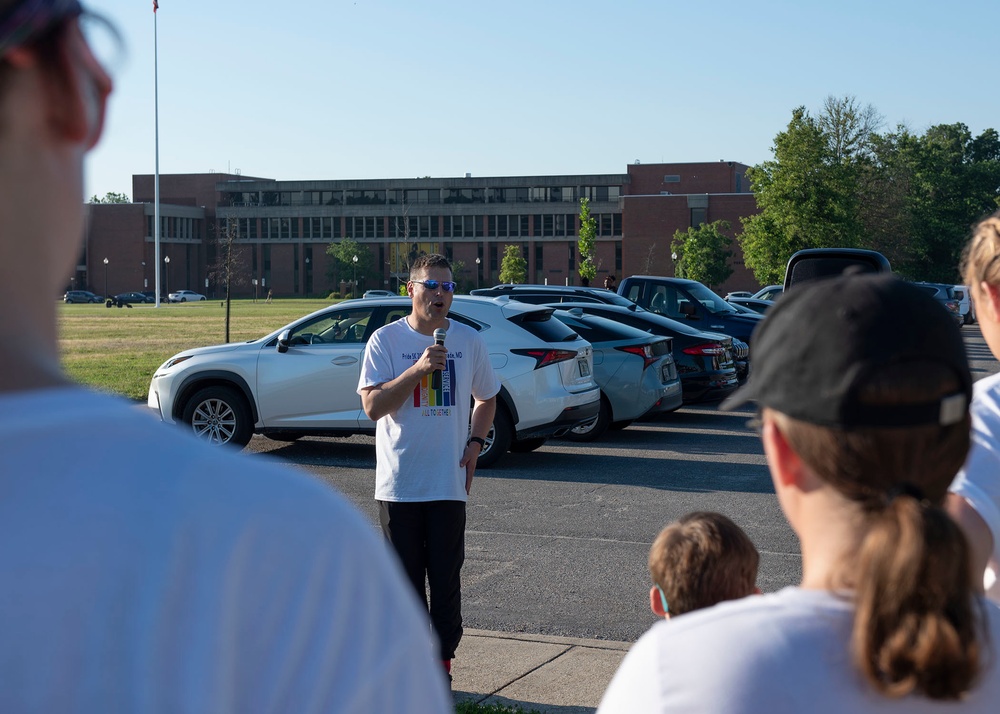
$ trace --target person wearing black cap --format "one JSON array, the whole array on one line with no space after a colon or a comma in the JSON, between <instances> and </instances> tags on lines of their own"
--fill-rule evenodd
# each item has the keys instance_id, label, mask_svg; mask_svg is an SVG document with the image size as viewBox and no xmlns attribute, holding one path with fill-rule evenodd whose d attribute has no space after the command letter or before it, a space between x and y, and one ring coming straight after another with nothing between
<instances>
[{"instance_id":1,"label":"person wearing black cap","mask_svg":"<svg viewBox=\"0 0 1000 714\"><path fill-rule=\"evenodd\" d=\"M82 26L90 19L75 0L0 0L0 305L0 548L0 712L449 712L454 710L422 614L398 567L363 516L331 488L301 472L205 444L136 411L135 405L75 385L60 367L57 302L35 297L60 293L80 255L84 222L83 159L100 138L111 79L92 51Z\"/></svg>"},{"instance_id":2,"label":"person wearing black cap","mask_svg":"<svg viewBox=\"0 0 1000 714\"><path fill-rule=\"evenodd\" d=\"M800 585L772 594L725 603L655 626L631 649L604 696L598 714L617 712L994 712L1000 697L1000 661L993 647L1000 639L1000 610L975 592L965 536L942 508L948 485L968 453L972 381L959 329L939 304L915 286L888 275L855 275L820 280L791 289L758 326L752 344L755 369L747 384L722 406L728 410L753 401L759 410L763 447L779 504L801 543L803 576Z\"/></svg>"},{"instance_id":3,"label":"person wearing black cap","mask_svg":"<svg viewBox=\"0 0 1000 714\"><path fill-rule=\"evenodd\" d=\"M982 574L984 590L989 598L1000 604L1000 373L976 381L972 405L973 443L967 461L951 486L946 507L964 529L972 547L972 564L974 575ZM976 227L963 255L963 274L975 302L981 331L994 357L1000 358L1000 210L980 222Z\"/></svg>"}]
</instances>

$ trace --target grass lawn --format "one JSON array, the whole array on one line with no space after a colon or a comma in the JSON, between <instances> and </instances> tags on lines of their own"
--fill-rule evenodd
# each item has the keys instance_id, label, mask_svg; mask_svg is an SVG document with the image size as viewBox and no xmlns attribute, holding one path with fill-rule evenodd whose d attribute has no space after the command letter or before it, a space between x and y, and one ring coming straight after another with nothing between
<instances>
[{"instance_id":1,"label":"grass lawn","mask_svg":"<svg viewBox=\"0 0 1000 714\"><path fill-rule=\"evenodd\" d=\"M62 362L68 373L79 382L135 400L145 400L152 375L159 366L174 354L189 348L225 343L225 307L217 300L204 302L154 305L138 304L130 308L107 308L102 304L59 304L59 330ZM242 300L232 302L230 317L230 342L241 342L259 338L304 315L332 304L329 300L288 299L271 302Z\"/></svg>"}]
</instances>

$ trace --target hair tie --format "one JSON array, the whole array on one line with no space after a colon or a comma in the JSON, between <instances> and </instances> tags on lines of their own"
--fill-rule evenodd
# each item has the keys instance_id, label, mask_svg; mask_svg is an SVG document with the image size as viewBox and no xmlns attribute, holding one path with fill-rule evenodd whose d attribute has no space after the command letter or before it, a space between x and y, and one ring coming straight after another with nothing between
<instances>
[{"instance_id":1,"label":"hair tie","mask_svg":"<svg viewBox=\"0 0 1000 714\"><path fill-rule=\"evenodd\" d=\"M909 482L903 482L893 486L888 491L885 498L886 506L890 505L895 499L901 496L909 496L921 504L926 503L926 497L923 491L918 487Z\"/></svg>"}]
</instances>

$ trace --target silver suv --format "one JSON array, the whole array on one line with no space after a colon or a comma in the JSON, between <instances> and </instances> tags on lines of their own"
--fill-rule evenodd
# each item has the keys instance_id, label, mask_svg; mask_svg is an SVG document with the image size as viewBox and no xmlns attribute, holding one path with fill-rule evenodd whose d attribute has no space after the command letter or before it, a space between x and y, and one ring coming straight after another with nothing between
<instances>
[{"instance_id":1,"label":"silver suv","mask_svg":"<svg viewBox=\"0 0 1000 714\"><path fill-rule=\"evenodd\" d=\"M406 297L382 297L345 301L306 316L258 340L192 349L177 354L156 370L150 385L147 402L168 423L184 423L198 436L214 443L244 447L255 432L279 440L290 441L306 435L345 436L357 433L374 434L376 424L366 417L356 392L365 342L378 327L408 315L412 304ZM448 317L479 330L487 343L492 362L502 384L493 425L479 460L479 467L491 467L507 450L528 451L540 446L549 436L560 436L578 424L593 420L599 414L600 390L593 378L593 351L591 345L551 315L554 310L516 302L456 295Z\"/></svg>"}]
</instances>

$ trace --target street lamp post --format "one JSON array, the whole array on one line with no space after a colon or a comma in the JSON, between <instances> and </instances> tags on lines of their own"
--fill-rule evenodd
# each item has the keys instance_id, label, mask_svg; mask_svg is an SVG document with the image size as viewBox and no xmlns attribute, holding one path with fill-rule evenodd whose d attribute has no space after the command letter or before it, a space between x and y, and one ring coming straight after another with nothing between
<instances>
[{"instance_id":1,"label":"street lamp post","mask_svg":"<svg viewBox=\"0 0 1000 714\"><path fill-rule=\"evenodd\" d=\"M359 260L357 255L354 255L352 261L353 259L353 280L352 297L356 298L357 297L356 293L357 289L356 270L358 261Z\"/></svg>"},{"instance_id":2,"label":"street lamp post","mask_svg":"<svg viewBox=\"0 0 1000 714\"><path fill-rule=\"evenodd\" d=\"M481 259L482 258L478 257L474 260L477 266L476 271L476 286L478 290L480 286L480 273Z\"/></svg>"},{"instance_id":3,"label":"street lamp post","mask_svg":"<svg viewBox=\"0 0 1000 714\"><path fill-rule=\"evenodd\" d=\"M165 291L167 296L167 300L169 303L169 266L170 260L169 256L165 256L164 261L166 266L165 269Z\"/></svg>"},{"instance_id":4,"label":"street lamp post","mask_svg":"<svg viewBox=\"0 0 1000 714\"><path fill-rule=\"evenodd\" d=\"M109 298L108 297L108 271L109 259L104 257L103 262L105 269L105 283L104 288L105 286L104 295L105 299Z\"/></svg>"}]
</instances>

